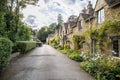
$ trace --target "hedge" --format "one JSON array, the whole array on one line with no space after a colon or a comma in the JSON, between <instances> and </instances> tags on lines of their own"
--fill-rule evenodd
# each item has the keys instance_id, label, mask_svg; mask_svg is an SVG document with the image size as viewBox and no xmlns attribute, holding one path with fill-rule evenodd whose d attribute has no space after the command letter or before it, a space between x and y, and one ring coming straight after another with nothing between
<instances>
[{"instance_id":1,"label":"hedge","mask_svg":"<svg viewBox=\"0 0 120 80\"><path fill-rule=\"evenodd\" d=\"M32 49L36 47L36 42L34 41L17 41L16 44L16 46L19 52L20 51L22 53L24 53L31 50Z\"/></svg>"},{"instance_id":2,"label":"hedge","mask_svg":"<svg viewBox=\"0 0 120 80\"><path fill-rule=\"evenodd\" d=\"M40 47L41 45L42 47L42 43L40 42L36 42L36 46Z\"/></svg>"},{"instance_id":3,"label":"hedge","mask_svg":"<svg viewBox=\"0 0 120 80\"><path fill-rule=\"evenodd\" d=\"M12 51L12 43L9 39L5 38L0 38L0 69L1 69L7 65Z\"/></svg>"}]
</instances>

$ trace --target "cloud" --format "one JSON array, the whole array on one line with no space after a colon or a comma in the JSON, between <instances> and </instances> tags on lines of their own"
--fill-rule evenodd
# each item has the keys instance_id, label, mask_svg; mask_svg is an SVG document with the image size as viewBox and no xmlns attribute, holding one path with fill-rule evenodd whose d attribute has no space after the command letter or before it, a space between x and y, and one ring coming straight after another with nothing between
<instances>
[{"instance_id":1,"label":"cloud","mask_svg":"<svg viewBox=\"0 0 120 80\"><path fill-rule=\"evenodd\" d=\"M44 0L45 3L47 3L51 0Z\"/></svg>"},{"instance_id":2,"label":"cloud","mask_svg":"<svg viewBox=\"0 0 120 80\"><path fill-rule=\"evenodd\" d=\"M76 0L64 0L66 4L67 3L68 5L72 5L75 4Z\"/></svg>"},{"instance_id":3,"label":"cloud","mask_svg":"<svg viewBox=\"0 0 120 80\"><path fill-rule=\"evenodd\" d=\"M66 21L67 21L68 17L71 15L76 15L78 16L82 9L87 6L89 0L39 0L38 4L39 6L40 7L36 6L30 6L32 5L27 6L27 8L22 11L24 15L24 20L26 20L26 18L30 15L32 15L36 17L35 21L39 28L42 28L40 27L45 26L55 22L57 22L57 18L58 14L61 14L63 16L63 20ZM91 2L95 4L96 0L91 0Z\"/></svg>"}]
</instances>

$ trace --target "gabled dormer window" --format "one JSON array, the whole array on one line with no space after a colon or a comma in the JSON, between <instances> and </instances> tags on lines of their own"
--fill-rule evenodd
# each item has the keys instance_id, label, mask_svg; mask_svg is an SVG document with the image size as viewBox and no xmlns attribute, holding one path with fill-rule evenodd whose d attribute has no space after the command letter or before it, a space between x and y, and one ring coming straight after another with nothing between
<instances>
[{"instance_id":1,"label":"gabled dormer window","mask_svg":"<svg viewBox=\"0 0 120 80\"><path fill-rule=\"evenodd\" d=\"M82 20L81 20L77 22L78 30L82 29Z\"/></svg>"},{"instance_id":2,"label":"gabled dormer window","mask_svg":"<svg viewBox=\"0 0 120 80\"><path fill-rule=\"evenodd\" d=\"M103 8L99 10L97 14L97 21L99 25L101 23L104 22L105 18L104 9Z\"/></svg>"}]
</instances>

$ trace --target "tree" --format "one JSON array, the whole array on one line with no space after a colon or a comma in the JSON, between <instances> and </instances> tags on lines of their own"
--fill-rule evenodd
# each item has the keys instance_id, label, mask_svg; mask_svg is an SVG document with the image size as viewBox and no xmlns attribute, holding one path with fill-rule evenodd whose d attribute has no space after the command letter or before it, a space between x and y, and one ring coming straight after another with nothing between
<instances>
[{"instance_id":1,"label":"tree","mask_svg":"<svg viewBox=\"0 0 120 80\"><path fill-rule=\"evenodd\" d=\"M53 23L49 25L48 30L49 33L54 33L57 25L56 23Z\"/></svg>"},{"instance_id":2,"label":"tree","mask_svg":"<svg viewBox=\"0 0 120 80\"><path fill-rule=\"evenodd\" d=\"M41 40L42 42L46 42L46 38L47 38L49 34L53 34L55 30L57 25L55 24L57 23L53 23L48 26L45 26L40 29L37 34L37 38Z\"/></svg>"},{"instance_id":3,"label":"tree","mask_svg":"<svg viewBox=\"0 0 120 80\"><path fill-rule=\"evenodd\" d=\"M58 28L62 25L63 21L62 16L63 15L59 14L57 19L58 23L57 27L55 28Z\"/></svg>"},{"instance_id":4,"label":"tree","mask_svg":"<svg viewBox=\"0 0 120 80\"><path fill-rule=\"evenodd\" d=\"M7 36L5 32L5 27L6 25L4 15L3 13L0 13L0 37L4 36L5 38Z\"/></svg>"},{"instance_id":5,"label":"tree","mask_svg":"<svg viewBox=\"0 0 120 80\"><path fill-rule=\"evenodd\" d=\"M31 35L32 33L30 28L21 22L19 22L19 27L17 33L15 37L16 41L27 41L31 39Z\"/></svg>"},{"instance_id":6,"label":"tree","mask_svg":"<svg viewBox=\"0 0 120 80\"><path fill-rule=\"evenodd\" d=\"M7 10L5 2L7 1L3 0L1 1L0 2L0 37L4 37L2 36L6 37L7 36L5 30L6 24L5 20L6 20L4 16L6 15L6 12Z\"/></svg>"},{"instance_id":7,"label":"tree","mask_svg":"<svg viewBox=\"0 0 120 80\"><path fill-rule=\"evenodd\" d=\"M21 23L21 19L20 17L21 15L19 11L23 8L28 4L30 4L35 5L37 1L38 0L4 0L0 1L0 37L6 37L13 41L14 42L16 42L16 40L29 40L30 36L31 36L31 32L30 31L27 27L22 21ZM23 34L21 35L20 35L21 33ZM23 33L21 32L25 32Z\"/></svg>"},{"instance_id":8,"label":"tree","mask_svg":"<svg viewBox=\"0 0 120 80\"><path fill-rule=\"evenodd\" d=\"M43 42L47 41L46 40L46 32L47 26L42 27L38 32L37 37L37 38Z\"/></svg>"}]
</instances>

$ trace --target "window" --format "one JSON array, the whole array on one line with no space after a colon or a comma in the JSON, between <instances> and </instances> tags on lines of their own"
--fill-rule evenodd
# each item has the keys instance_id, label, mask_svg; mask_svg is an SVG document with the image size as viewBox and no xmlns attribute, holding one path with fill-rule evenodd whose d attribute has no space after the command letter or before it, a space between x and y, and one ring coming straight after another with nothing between
<instances>
[{"instance_id":1,"label":"window","mask_svg":"<svg viewBox=\"0 0 120 80\"><path fill-rule=\"evenodd\" d=\"M105 9L100 9L98 12L98 24L102 23L105 19L104 10Z\"/></svg>"},{"instance_id":2,"label":"window","mask_svg":"<svg viewBox=\"0 0 120 80\"><path fill-rule=\"evenodd\" d=\"M82 26L81 22L83 21L78 21L77 26L78 26L78 30L79 30L83 27Z\"/></svg>"},{"instance_id":3,"label":"window","mask_svg":"<svg viewBox=\"0 0 120 80\"><path fill-rule=\"evenodd\" d=\"M113 55L119 57L120 57L120 40L114 40L113 43Z\"/></svg>"}]
</instances>

